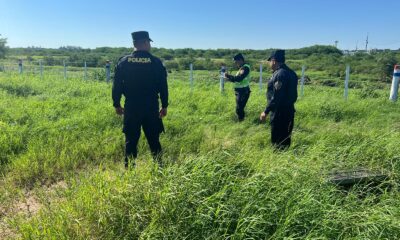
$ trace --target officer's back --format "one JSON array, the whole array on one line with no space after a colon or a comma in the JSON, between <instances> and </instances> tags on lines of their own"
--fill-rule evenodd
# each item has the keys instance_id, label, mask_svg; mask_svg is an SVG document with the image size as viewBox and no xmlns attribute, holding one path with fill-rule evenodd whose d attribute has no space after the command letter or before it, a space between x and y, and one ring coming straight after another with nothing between
<instances>
[{"instance_id":1,"label":"officer's back","mask_svg":"<svg viewBox=\"0 0 400 240\"><path fill-rule=\"evenodd\" d=\"M160 60L149 53L145 51L135 51L135 52L122 58L117 65L116 74L116 78L121 79L122 83L123 93L126 99L125 105L126 111L133 110L158 110L158 94L160 91L160 79L166 78L162 74L166 74L165 69Z\"/></svg>"}]
</instances>

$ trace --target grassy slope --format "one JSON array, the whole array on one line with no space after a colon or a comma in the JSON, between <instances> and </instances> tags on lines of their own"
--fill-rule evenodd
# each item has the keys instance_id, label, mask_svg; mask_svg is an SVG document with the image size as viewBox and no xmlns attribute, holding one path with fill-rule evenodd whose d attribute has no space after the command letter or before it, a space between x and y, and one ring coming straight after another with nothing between
<instances>
[{"instance_id":1,"label":"grassy slope","mask_svg":"<svg viewBox=\"0 0 400 240\"><path fill-rule=\"evenodd\" d=\"M255 84L246 111L249 117L242 123L235 122L233 94L228 83L226 94L222 95L218 92L218 83L205 80L211 75L196 73L195 77L203 79L201 83L197 82L191 94L186 74L171 74L170 79L171 100L168 116L165 121L167 132L161 138L168 166L160 171L152 162L147 145L142 137L139 147L140 154L138 169L126 172L122 168L123 136L121 132L121 119L114 115L110 100L110 85L102 83L51 76L44 79L0 73L0 172L0 207L9 208L27 192L34 194L41 206L40 211L29 218L24 214L4 214L0 216L21 238L50 239L143 239L165 238L169 239L274 238L344 239L348 238L371 239L400 237L400 203L398 189L400 166L400 142L399 105L388 102L387 90L369 91L358 90L350 91L350 99L345 103L342 89L306 85L304 98L298 101L293 146L288 152L275 153L269 144L269 125L258 124L257 118L265 103L265 98ZM359 186L346 193L327 183L324 176L333 170L351 169L356 167L384 170L391 176L392 190L377 195ZM67 187L50 192L46 187L63 180Z\"/></svg>"}]
</instances>

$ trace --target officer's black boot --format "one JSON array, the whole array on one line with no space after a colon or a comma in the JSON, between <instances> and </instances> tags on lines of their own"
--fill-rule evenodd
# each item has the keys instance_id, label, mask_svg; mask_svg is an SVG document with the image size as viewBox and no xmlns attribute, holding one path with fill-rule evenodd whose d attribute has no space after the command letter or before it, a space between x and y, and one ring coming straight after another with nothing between
<instances>
[{"instance_id":1,"label":"officer's black boot","mask_svg":"<svg viewBox=\"0 0 400 240\"><path fill-rule=\"evenodd\" d=\"M244 120L245 116L244 111L240 111L240 110L235 113L237 113L238 121L240 122Z\"/></svg>"},{"instance_id":2,"label":"officer's black boot","mask_svg":"<svg viewBox=\"0 0 400 240\"><path fill-rule=\"evenodd\" d=\"M152 153L153 160L158 163L159 167L163 167L162 154L161 145L159 145L159 148L154 149L151 151Z\"/></svg>"},{"instance_id":3,"label":"officer's black boot","mask_svg":"<svg viewBox=\"0 0 400 240\"><path fill-rule=\"evenodd\" d=\"M129 169L129 166L131 166L131 168L135 168L136 166L136 157L125 157L124 164L125 169Z\"/></svg>"},{"instance_id":4,"label":"officer's black boot","mask_svg":"<svg viewBox=\"0 0 400 240\"><path fill-rule=\"evenodd\" d=\"M239 122L243 121L245 117L244 107L240 105L243 105L240 103L238 103L236 107L236 114L238 118Z\"/></svg>"},{"instance_id":5,"label":"officer's black boot","mask_svg":"<svg viewBox=\"0 0 400 240\"><path fill-rule=\"evenodd\" d=\"M132 150L128 148L125 155L124 163L125 169L128 169L130 165L133 169L136 165L137 151L134 150L133 152L129 150Z\"/></svg>"},{"instance_id":6,"label":"officer's black boot","mask_svg":"<svg viewBox=\"0 0 400 240\"><path fill-rule=\"evenodd\" d=\"M162 156L161 149L160 149L156 151L152 151L153 160L157 163L158 163L159 167L163 167L164 165L162 160Z\"/></svg>"},{"instance_id":7,"label":"officer's black boot","mask_svg":"<svg viewBox=\"0 0 400 240\"><path fill-rule=\"evenodd\" d=\"M126 135L125 150L125 158L124 165L126 169L128 169L130 164L131 167L135 167L135 161L137 157L138 152L137 149L137 140L130 140L133 139L137 139L128 135Z\"/></svg>"}]
</instances>

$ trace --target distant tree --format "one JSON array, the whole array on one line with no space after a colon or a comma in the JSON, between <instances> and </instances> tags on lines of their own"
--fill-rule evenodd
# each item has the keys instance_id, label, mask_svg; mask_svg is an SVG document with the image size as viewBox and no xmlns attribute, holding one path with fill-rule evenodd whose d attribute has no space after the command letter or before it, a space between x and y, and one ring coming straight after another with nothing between
<instances>
[{"instance_id":1,"label":"distant tree","mask_svg":"<svg viewBox=\"0 0 400 240\"><path fill-rule=\"evenodd\" d=\"M393 70L394 66L397 62L396 58L395 58L394 54L388 53L380 57L379 57L377 62L378 62L380 78L381 81L390 81L390 79L393 73Z\"/></svg>"},{"instance_id":2,"label":"distant tree","mask_svg":"<svg viewBox=\"0 0 400 240\"><path fill-rule=\"evenodd\" d=\"M165 66L167 70L173 70L171 69L177 70L179 69L179 65L177 61L173 60L168 60L170 61L166 61L164 62L164 66Z\"/></svg>"},{"instance_id":3,"label":"distant tree","mask_svg":"<svg viewBox=\"0 0 400 240\"><path fill-rule=\"evenodd\" d=\"M174 57L172 57L174 56L168 53L164 52L160 54L159 57L164 60L168 60L166 61L170 60L173 60Z\"/></svg>"},{"instance_id":4,"label":"distant tree","mask_svg":"<svg viewBox=\"0 0 400 240\"><path fill-rule=\"evenodd\" d=\"M93 54L88 54L87 56L86 54L85 61L87 62L87 66L90 67L101 67L101 56Z\"/></svg>"},{"instance_id":5,"label":"distant tree","mask_svg":"<svg viewBox=\"0 0 400 240\"><path fill-rule=\"evenodd\" d=\"M31 56L33 55L29 53L29 55L28 53L26 57L27 61L31 62L35 59Z\"/></svg>"},{"instance_id":6,"label":"distant tree","mask_svg":"<svg viewBox=\"0 0 400 240\"><path fill-rule=\"evenodd\" d=\"M2 58L6 58L5 57L7 51L7 47L6 45L7 43L7 39L5 38L1 38L1 33L0 36L0 59Z\"/></svg>"},{"instance_id":7,"label":"distant tree","mask_svg":"<svg viewBox=\"0 0 400 240\"><path fill-rule=\"evenodd\" d=\"M50 55L46 55L45 57L44 55L43 61L44 59L44 64L49 66L53 66L55 65L55 61L54 57Z\"/></svg>"},{"instance_id":8,"label":"distant tree","mask_svg":"<svg viewBox=\"0 0 400 240\"><path fill-rule=\"evenodd\" d=\"M218 69L218 67L216 64L214 67L213 61L212 63L211 59L197 59L199 60L195 60L194 63L193 63L196 70L211 70Z\"/></svg>"},{"instance_id":9,"label":"distant tree","mask_svg":"<svg viewBox=\"0 0 400 240\"><path fill-rule=\"evenodd\" d=\"M333 46L317 45L312 46L298 49L290 50L288 51L288 55L303 55L307 56L314 55L328 55L332 54L340 56L344 54L340 51L340 50Z\"/></svg>"},{"instance_id":10,"label":"distant tree","mask_svg":"<svg viewBox=\"0 0 400 240\"><path fill-rule=\"evenodd\" d=\"M82 48L78 46L63 46L58 49L68 52L78 52L82 50Z\"/></svg>"},{"instance_id":11,"label":"distant tree","mask_svg":"<svg viewBox=\"0 0 400 240\"><path fill-rule=\"evenodd\" d=\"M178 60L179 69L182 70L188 70L189 68L190 63L193 63L194 62L193 59L186 58L182 58Z\"/></svg>"},{"instance_id":12,"label":"distant tree","mask_svg":"<svg viewBox=\"0 0 400 240\"><path fill-rule=\"evenodd\" d=\"M79 55L75 53L70 55L68 60L69 64L69 65L74 66L82 66L83 62L83 61Z\"/></svg>"}]
</instances>

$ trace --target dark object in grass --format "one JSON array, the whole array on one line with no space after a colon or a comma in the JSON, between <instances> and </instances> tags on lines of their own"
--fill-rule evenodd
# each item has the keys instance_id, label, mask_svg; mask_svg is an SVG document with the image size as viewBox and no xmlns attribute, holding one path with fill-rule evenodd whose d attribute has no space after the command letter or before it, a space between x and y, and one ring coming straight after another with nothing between
<instances>
[{"instance_id":1,"label":"dark object in grass","mask_svg":"<svg viewBox=\"0 0 400 240\"><path fill-rule=\"evenodd\" d=\"M388 180L388 176L384 174L377 172L372 171L365 169L359 169L355 170L349 171L334 172L329 176L328 181L331 183L344 187L350 187L356 184L371 184L371 183L379 185L380 184L387 180Z\"/></svg>"}]
</instances>

